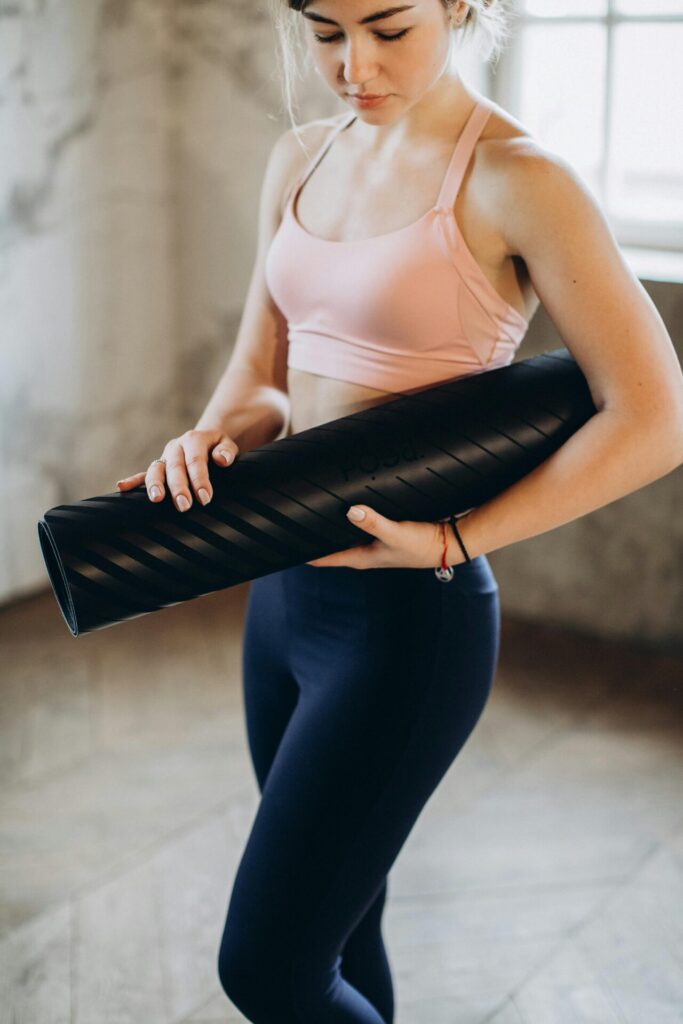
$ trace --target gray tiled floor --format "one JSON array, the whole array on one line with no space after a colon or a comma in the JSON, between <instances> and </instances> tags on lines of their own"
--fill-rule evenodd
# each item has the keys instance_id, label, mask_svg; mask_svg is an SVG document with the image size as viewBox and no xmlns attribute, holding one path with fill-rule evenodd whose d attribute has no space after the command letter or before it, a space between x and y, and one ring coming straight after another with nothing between
<instances>
[{"instance_id":1,"label":"gray tiled floor","mask_svg":"<svg viewBox=\"0 0 683 1024\"><path fill-rule=\"evenodd\" d=\"M216 954L231 884L259 800L245 737L240 681L241 634L247 586L226 591L75 640L69 635L50 593L0 611L2 666L0 724L0 1024L213 1024L243 1020L221 991L216 974ZM505 619L499 667L491 699L471 738L427 805L392 870L383 927L396 984L397 1024L682 1024L683 1013L683 663Z\"/></svg>"}]
</instances>

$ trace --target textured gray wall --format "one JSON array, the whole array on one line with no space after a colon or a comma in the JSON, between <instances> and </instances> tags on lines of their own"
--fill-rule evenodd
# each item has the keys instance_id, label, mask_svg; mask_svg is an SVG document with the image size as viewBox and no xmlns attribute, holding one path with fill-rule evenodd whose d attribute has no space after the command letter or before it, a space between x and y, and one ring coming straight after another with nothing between
<instances>
[{"instance_id":1,"label":"textured gray wall","mask_svg":"<svg viewBox=\"0 0 683 1024\"><path fill-rule=\"evenodd\" d=\"M490 553L489 559L499 581L502 611L530 620L548 622L606 638L624 638L641 646L669 650L683 649L683 524L680 513L683 506L683 468L678 469L650 485L555 530ZM643 281L673 340L680 360L683 348L683 284ZM561 346L562 340L542 305L535 315L515 361Z\"/></svg>"}]
</instances>

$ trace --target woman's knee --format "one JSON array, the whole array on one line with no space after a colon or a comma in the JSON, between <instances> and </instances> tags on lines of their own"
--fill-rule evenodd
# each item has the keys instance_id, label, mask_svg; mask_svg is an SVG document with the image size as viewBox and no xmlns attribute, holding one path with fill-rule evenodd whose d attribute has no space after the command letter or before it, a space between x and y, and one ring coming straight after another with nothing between
<instances>
[{"instance_id":1,"label":"woman's knee","mask_svg":"<svg viewBox=\"0 0 683 1024\"><path fill-rule=\"evenodd\" d=\"M335 993L344 984L341 974L342 955L337 955L331 960L321 949L320 938L311 936L311 940L303 945L294 936L274 938L266 926L258 935L246 935L243 928L239 933L226 927L218 954L218 974L222 988L236 1008L253 1024L301 1024L302 1020L319 1022L326 1018L336 998Z\"/></svg>"},{"instance_id":2,"label":"woman's knee","mask_svg":"<svg viewBox=\"0 0 683 1024\"><path fill-rule=\"evenodd\" d=\"M226 928L220 945L217 964L219 980L224 992L241 1013L254 1024L289 1024L288 1012L289 985L285 950L278 955L267 941L268 935L264 934L263 941L255 942Z\"/></svg>"},{"instance_id":3,"label":"woman's knee","mask_svg":"<svg viewBox=\"0 0 683 1024\"><path fill-rule=\"evenodd\" d=\"M222 989L230 1000L248 1020L253 1022L258 1021L265 1024L266 1020L259 1002L259 990L263 995L263 990L268 984L267 979L258 975L252 963L246 961L240 954L236 955L222 944L218 955L218 975Z\"/></svg>"}]
</instances>

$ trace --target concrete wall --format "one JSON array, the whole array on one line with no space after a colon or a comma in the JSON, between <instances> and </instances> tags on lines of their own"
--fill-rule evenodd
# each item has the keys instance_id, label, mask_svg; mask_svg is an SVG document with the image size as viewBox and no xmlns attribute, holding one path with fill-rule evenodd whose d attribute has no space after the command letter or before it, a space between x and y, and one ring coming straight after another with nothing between
<instances>
[{"instance_id":1,"label":"concrete wall","mask_svg":"<svg viewBox=\"0 0 683 1024\"><path fill-rule=\"evenodd\" d=\"M4 499L0 507L0 597L7 601L45 586L46 577L35 526L47 507L114 489L119 475L136 470L178 421L175 404L178 382L177 278L175 228L176 186L168 149L172 113L172 26L162 3L89 0L52 0L41 4L0 4L0 455L2 459Z\"/></svg>"}]
</instances>

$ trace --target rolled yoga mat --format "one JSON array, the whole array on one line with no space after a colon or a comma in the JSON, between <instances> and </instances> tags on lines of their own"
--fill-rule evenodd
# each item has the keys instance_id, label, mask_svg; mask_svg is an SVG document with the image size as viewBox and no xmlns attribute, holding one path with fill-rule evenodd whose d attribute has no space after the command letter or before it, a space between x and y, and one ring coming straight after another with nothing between
<instances>
[{"instance_id":1,"label":"rolled yoga mat","mask_svg":"<svg viewBox=\"0 0 683 1024\"><path fill-rule=\"evenodd\" d=\"M78 636L375 539L347 520L348 506L364 502L393 520L435 521L473 508L501 492L540 464L596 412L584 374L565 347L503 367L475 373L411 393L240 454L230 467L208 466L214 496L206 507L195 499L189 511L178 512L168 492L162 502L152 503L143 484L131 491L110 493L51 508L37 524L42 553L58 604L72 635Z\"/></svg>"}]
</instances>

